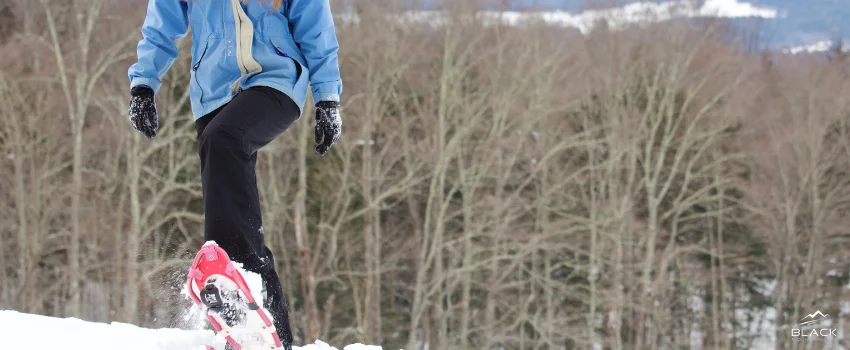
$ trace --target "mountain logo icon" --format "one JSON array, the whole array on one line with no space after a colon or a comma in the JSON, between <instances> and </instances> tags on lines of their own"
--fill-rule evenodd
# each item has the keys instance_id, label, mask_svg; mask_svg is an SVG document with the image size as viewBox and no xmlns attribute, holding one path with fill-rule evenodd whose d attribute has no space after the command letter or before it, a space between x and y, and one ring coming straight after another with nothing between
<instances>
[{"instance_id":1,"label":"mountain logo icon","mask_svg":"<svg viewBox=\"0 0 850 350\"><path fill-rule=\"evenodd\" d=\"M806 316L799 321L802 322L798 324L798 326L802 326L814 324L825 320L829 318L829 315L827 314L822 313L822 312L818 310L814 313L810 314Z\"/></svg>"}]
</instances>

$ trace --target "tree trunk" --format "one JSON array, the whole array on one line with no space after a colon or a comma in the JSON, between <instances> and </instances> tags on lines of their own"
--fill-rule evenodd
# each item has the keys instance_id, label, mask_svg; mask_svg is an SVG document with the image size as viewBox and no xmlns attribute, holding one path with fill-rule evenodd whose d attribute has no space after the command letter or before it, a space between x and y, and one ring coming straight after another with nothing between
<instances>
[{"instance_id":1,"label":"tree trunk","mask_svg":"<svg viewBox=\"0 0 850 350\"><path fill-rule=\"evenodd\" d=\"M307 180L307 166L306 161L311 129L309 123L301 123L300 131L298 139L299 143L297 160L298 168L298 184L294 207L294 221L298 262L302 281L302 297L307 320L305 335L305 343L312 343L318 338L320 330L318 306L315 293L316 283L312 267L310 246L307 229L306 206Z\"/></svg>"},{"instance_id":2,"label":"tree trunk","mask_svg":"<svg viewBox=\"0 0 850 350\"><path fill-rule=\"evenodd\" d=\"M142 160L140 156L140 135L134 135L128 148L128 170L127 179L130 198L130 227L126 236L126 247L120 247L126 255L122 254L125 260L118 262L125 272L121 275L124 280L124 317L127 322L134 322L137 318L140 284L139 277L138 260L142 230L142 221L141 205L139 196L141 176Z\"/></svg>"}]
</instances>

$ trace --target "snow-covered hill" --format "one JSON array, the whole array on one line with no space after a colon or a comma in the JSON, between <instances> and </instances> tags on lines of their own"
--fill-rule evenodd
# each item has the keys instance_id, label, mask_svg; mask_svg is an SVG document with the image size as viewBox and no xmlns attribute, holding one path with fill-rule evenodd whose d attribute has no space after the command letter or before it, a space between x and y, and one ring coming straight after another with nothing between
<instances>
[{"instance_id":1,"label":"snow-covered hill","mask_svg":"<svg viewBox=\"0 0 850 350\"><path fill-rule=\"evenodd\" d=\"M3 339L1 349L36 350L204 350L206 345L211 345L218 349L224 349L225 342L210 330L150 329L123 323L102 323L88 322L73 318L59 318L30 314L9 310L0 310L0 333ZM293 348L303 350L339 350L321 341L317 341L313 344ZM370 346L359 344L346 345L342 350L383 350L378 346Z\"/></svg>"},{"instance_id":2,"label":"snow-covered hill","mask_svg":"<svg viewBox=\"0 0 850 350\"><path fill-rule=\"evenodd\" d=\"M592 20L601 16L611 18L617 23L629 22L637 17L655 16L659 20L671 17L702 17L727 18L734 23L745 24L750 29L758 28L763 44L773 49L800 50L804 53L807 47L817 47L826 41L847 40L850 36L850 2L846 0L607 0L603 1L585 0L511 0L506 2L491 0L484 0L490 11L500 11L504 10L522 17L530 13L540 14L554 22L562 22L582 30L587 30L587 19ZM447 0L399 0L408 5L412 11L431 10ZM670 8L689 9L679 13L671 13Z\"/></svg>"},{"instance_id":3,"label":"snow-covered hill","mask_svg":"<svg viewBox=\"0 0 850 350\"><path fill-rule=\"evenodd\" d=\"M477 15L487 23L493 23L516 26L539 21L552 25L576 29L585 35L601 22L605 22L610 29L622 29L636 23L659 22L679 18L774 18L778 14L773 8L756 6L749 3L736 0L706 0L699 4L689 1L682 1L641 2L626 4L622 6L587 10L576 12L559 9L543 11L486 10ZM438 26L443 23L443 13L436 10L410 10L398 18L402 22L423 23ZM359 22L357 15L349 12L338 16L341 21L351 23Z\"/></svg>"}]
</instances>

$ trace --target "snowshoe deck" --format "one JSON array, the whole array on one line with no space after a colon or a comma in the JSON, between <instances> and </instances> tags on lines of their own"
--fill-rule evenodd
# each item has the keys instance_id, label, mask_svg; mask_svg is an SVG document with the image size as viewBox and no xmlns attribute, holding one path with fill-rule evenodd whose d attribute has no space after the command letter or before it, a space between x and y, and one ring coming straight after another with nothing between
<instances>
[{"instance_id":1,"label":"snowshoe deck","mask_svg":"<svg viewBox=\"0 0 850 350\"><path fill-rule=\"evenodd\" d=\"M187 277L189 293L196 305L204 309L208 321L218 335L223 336L233 350L276 350L283 349L282 343L278 336L269 314L254 298L242 275L225 251L216 244L211 242L205 244L196 255Z\"/></svg>"}]
</instances>

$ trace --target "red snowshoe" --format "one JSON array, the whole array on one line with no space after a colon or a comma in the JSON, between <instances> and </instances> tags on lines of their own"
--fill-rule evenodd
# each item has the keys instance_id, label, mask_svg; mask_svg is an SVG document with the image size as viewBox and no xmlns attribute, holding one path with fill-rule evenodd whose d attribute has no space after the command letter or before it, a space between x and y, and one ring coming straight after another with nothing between
<instances>
[{"instance_id":1,"label":"red snowshoe","mask_svg":"<svg viewBox=\"0 0 850 350\"><path fill-rule=\"evenodd\" d=\"M224 337L232 350L274 350L283 349L282 343L278 336L268 312L254 298L242 275L225 251L216 244L208 241L198 252L190 269L187 278L189 293L196 304L204 310L209 322L218 334Z\"/></svg>"}]
</instances>

